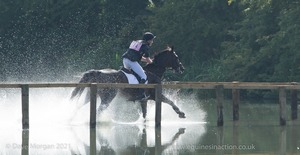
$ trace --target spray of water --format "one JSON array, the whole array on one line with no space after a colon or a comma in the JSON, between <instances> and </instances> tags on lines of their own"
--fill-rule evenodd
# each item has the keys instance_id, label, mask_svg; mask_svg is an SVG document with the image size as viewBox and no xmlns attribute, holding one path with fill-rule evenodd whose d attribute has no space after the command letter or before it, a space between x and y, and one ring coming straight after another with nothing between
<instances>
[{"instance_id":1,"label":"spray of water","mask_svg":"<svg viewBox=\"0 0 300 155\"><path fill-rule=\"evenodd\" d=\"M89 104L82 105L84 98L82 97L77 100L70 101L69 99L72 88L30 88L29 108L30 128L30 143L33 147L30 152L33 153L54 154L71 153L84 153L90 142L89 135ZM155 102L148 102L148 114L146 123L142 118L139 104L132 102L125 102L123 98L117 97L106 110L98 117L97 136L97 149L105 147L113 150L117 152L141 145L141 138L147 142L147 147L155 147ZM176 144L195 144L205 132L205 113L193 95L186 98L179 97L174 89L163 92L171 99L186 113L187 119L180 119L169 105L163 104L162 109L162 144L168 144L172 141L173 137L179 133L184 136L176 140ZM10 153L15 153L20 151L22 145L21 96L20 89L1 89L0 94L0 109L1 135L0 146L3 154ZM68 149L43 149L37 144L41 144L47 147L58 144L65 144ZM174 151L176 145L170 145L165 151ZM199 137L192 139L188 137ZM98 100L98 107L100 101Z\"/></svg>"}]
</instances>

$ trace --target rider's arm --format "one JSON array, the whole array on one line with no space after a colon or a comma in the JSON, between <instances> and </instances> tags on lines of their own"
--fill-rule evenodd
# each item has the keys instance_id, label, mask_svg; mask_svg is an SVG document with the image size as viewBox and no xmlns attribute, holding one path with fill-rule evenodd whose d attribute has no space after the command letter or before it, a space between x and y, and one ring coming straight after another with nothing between
<instances>
[{"instance_id":1,"label":"rider's arm","mask_svg":"<svg viewBox=\"0 0 300 155\"><path fill-rule=\"evenodd\" d=\"M149 57L145 57L143 56L141 60L141 61L145 62L149 64L152 63L152 59Z\"/></svg>"}]
</instances>

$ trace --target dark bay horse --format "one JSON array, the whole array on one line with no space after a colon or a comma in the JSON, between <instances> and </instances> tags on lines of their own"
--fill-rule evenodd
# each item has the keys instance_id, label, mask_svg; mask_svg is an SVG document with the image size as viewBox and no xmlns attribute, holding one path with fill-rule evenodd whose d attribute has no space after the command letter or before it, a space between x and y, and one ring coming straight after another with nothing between
<instances>
[{"instance_id":1,"label":"dark bay horse","mask_svg":"<svg viewBox=\"0 0 300 155\"><path fill-rule=\"evenodd\" d=\"M162 76L167 69L170 68L176 72L181 74L184 70L184 68L178 57L173 49L168 47L168 48L158 54L154 55L153 63L147 65L143 67L147 75L149 84L154 84L161 83ZM128 83L128 79L122 70L105 69L101 70L91 70L86 72L78 83ZM134 100L138 94L138 89L128 88L123 89L109 88L98 88L97 93L101 99L101 103L97 111L100 112L107 108L112 100L114 99L118 92L119 92L124 96L130 101L134 101ZM162 102L169 104L179 116L181 118L185 118L185 113L183 112L169 99L166 96L162 95ZM80 96L85 88L86 87L77 87L72 91L71 99L76 96ZM143 118L146 118L147 110L147 100L146 101L140 101L142 109ZM149 89L145 91L151 96L148 99L149 100L155 100L155 89ZM89 93L86 97L86 102L89 102Z\"/></svg>"}]
</instances>

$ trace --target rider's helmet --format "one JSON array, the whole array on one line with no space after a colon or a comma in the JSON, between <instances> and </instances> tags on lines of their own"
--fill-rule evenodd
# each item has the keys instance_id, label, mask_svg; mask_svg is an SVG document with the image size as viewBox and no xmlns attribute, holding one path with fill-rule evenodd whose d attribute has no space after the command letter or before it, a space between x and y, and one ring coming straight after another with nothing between
<instances>
[{"instance_id":1,"label":"rider's helmet","mask_svg":"<svg viewBox=\"0 0 300 155\"><path fill-rule=\"evenodd\" d=\"M156 36L152 35L154 34L150 32L145 32L143 36L143 40L147 41L150 40L154 39Z\"/></svg>"}]
</instances>

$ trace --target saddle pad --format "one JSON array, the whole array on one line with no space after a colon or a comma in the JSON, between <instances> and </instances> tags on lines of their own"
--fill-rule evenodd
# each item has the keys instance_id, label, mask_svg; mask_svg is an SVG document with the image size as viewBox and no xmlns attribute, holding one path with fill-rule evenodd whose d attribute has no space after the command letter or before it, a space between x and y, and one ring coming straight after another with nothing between
<instances>
[{"instance_id":1,"label":"saddle pad","mask_svg":"<svg viewBox=\"0 0 300 155\"><path fill-rule=\"evenodd\" d=\"M139 84L139 83L135 76L132 74L127 73L122 70L121 70L126 76L128 80L128 83L131 84Z\"/></svg>"}]
</instances>

